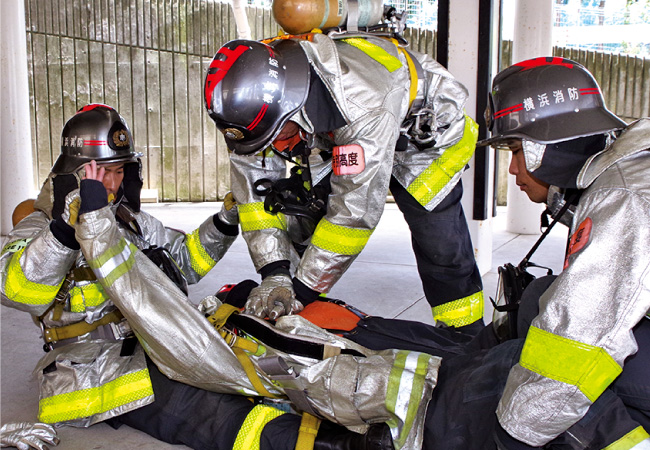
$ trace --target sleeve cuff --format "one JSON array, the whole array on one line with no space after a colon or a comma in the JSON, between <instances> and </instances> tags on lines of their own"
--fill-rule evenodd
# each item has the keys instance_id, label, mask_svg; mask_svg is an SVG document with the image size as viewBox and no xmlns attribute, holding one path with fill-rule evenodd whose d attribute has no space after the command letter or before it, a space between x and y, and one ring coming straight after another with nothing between
<instances>
[{"instance_id":1,"label":"sleeve cuff","mask_svg":"<svg viewBox=\"0 0 650 450\"><path fill-rule=\"evenodd\" d=\"M80 246L75 237L75 232L73 228L65 222L62 218L51 220L50 225L50 230L55 238L64 246L73 250L79 250Z\"/></svg>"},{"instance_id":2,"label":"sleeve cuff","mask_svg":"<svg viewBox=\"0 0 650 450\"><path fill-rule=\"evenodd\" d=\"M230 236L237 236L239 232L238 225L234 225L228 224L220 219L217 214L213 214L213 222L218 231L225 235Z\"/></svg>"},{"instance_id":3,"label":"sleeve cuff","mask_svg":"<svg viewBox=\"0 0 650 450\"><path fill-rule=\"evenodd\" d=\"M294 277L293 280L293 284L294 290L296 294L296 298L305 306L317 300L321 293L312 289L307 286L300 280Z\"/></svg>"},{"instance_id":4,"label":"sleeve cuff","mask_svg":"<svg viewBox=\"0 0 650 450\"><path fill-rule=\"evenodd\" d=\"M289 260L282 260L267 264L258 271L264 280L267 277L272 275L283 274L290 276L290 264Z\"/></svg>"},{"instance_id":5,"label":"sleeve cuff","mask_svg":"<svg viewBox=\"0 0 650 450\"><path fill-rule=\"evenodd\" d=\"M103 184L99 180L85 179L80 182L80 190L81 204L79 212L79 216L87 212L98 210L108 205L108 201L107 192Z\"/></svg>"}]
</instances>

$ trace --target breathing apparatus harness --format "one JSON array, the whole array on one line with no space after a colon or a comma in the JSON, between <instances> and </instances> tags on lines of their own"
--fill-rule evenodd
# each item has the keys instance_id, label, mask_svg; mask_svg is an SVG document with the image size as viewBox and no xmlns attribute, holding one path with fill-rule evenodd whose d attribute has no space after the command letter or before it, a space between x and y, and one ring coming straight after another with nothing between
<instances>
[{"instance_id":1,"label":"breathing apparatus harness","mask_svg":"<svg viewBox=\"0 0 650 450\"><path fill-rule=\"evenodd\" d=\"M571 206L575 205L581 193L577 191L568 198L556 214L550 214L553 220L548 224L549 209L545 210L542 215L542 227L546 226L545 230L526 255L515 267L511 262L498 267L497 300L490 298L494 311L492 324L495 332L500 341L517 338L517 315L523 292L526 288L537 277L526 270L531 267L546 269L546 276L553 275L552 269L538 265L530 261L531 257L548 235L556 223L561 221L562 217Z\"/></svg>"},{"instance_id":2,"label":"breathing apparatus harness","mask_svg":"<svg viewBox=\"0 0 650 450\"><path fill-rule=\"evenodd\" d=\"M320 183L316 186L313 185L309 160L310 150L299 132L296 139L289 142L282 142L281 149L271 143L271 150L279 157L293 164L289 177L273 181L267 178L257 180L254 184L255 194L265 197L264 204L265 211L273 215L280 213L294 216L307 221L310 225L315 226L325 214L327 205L327 198L331 190L328 183Z\"/></svg>"}]
</instances>

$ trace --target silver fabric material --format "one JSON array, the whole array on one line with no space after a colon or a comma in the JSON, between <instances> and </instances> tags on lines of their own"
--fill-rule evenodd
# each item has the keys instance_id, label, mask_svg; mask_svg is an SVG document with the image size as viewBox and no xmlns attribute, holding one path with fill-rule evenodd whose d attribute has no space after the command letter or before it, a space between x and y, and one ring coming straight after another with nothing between
<instances>
[{"instance_id":1,"label":"silver fabric material","mask_svg":"<svg viewBox=\"0 0 650 450\"><path fill-rule=\"evenodd\" d=\"M546 148L546 144L544 144L524 139L522 139L522 146L524 154L526 167L529 172L533 172L540 167L544 154Z\"/></svg>"},{"instance_id":2,"label":"silver fabric material","mask_svg":"<svg viewBox=\"0 0 650 450\"><path fill-rule=\"evenodd\" d=\"M394 420L396 424L394 434L401 439L401 448L416 449L421 445L425 409L436 382L440 359L415 352L391 351L374 352L321 329L298 316L285 316L278 319L276 331L287 336L300 336L304 339L334 347L356 349L366 356L337 355L321 361L280 352L264 343L263 355L249 355L263 384L273 395L284 395L283 381L275 383L257 365L257 359L279 356L299 375L287 388L302 385L310 406L326 419L337 422L356 431L364 431L370 423ZM200 388L218 392L248 395L256 395L254 388L232 350L201 312L177 289L171 289L171 282L140 252L135 252L135 263L130 270L105 287L113 301L128 320L146 351L163 373L171 378ZM120 237L113 215L106 208L82 215L77 234L83 252L91 258L96 258L115 245ZM390 385L395 364L406 352L411 359L421 357L424 361L416 375L416 368L407 367L402 377L405 383L398 386L400 395L414 389L414 395L398 406L411 406L418 411L412 424L403 407L394 412L387 405ZM408 384L409 377L423 376L422 390ZM150 280L137 290L129 288L142 279ZM271 327L266 321L249 316L262 326Z\"/></svg>"},{"instance_id":3,"label":"silver fabric material","mask_svg":"<svg viewBox=\"0 0 650 450\"><path fill-rule=\"evenodd\" d=\"M586 246L569 257L569 264L540 299L540 312L531 325L548 332L603 349L621 367L626 357L638 351L631 329L650 311L650 186L648 179L650 168L650 119L642 119L629 126L610 148L587 161L578 178L578 185L585 189L575 213L571 234L587 217L592 220L593 226ZM533 446L542 446L567 429L585 415L592 403L577 387L545 377L524 368L518 364L511 370L497 413L501 425L514 437Z\"/></svg>"},{"instance_id":4,"label":"silver fabric material","mask_svg":"<svg viewBox=\"0 0 650 450\"><path fill-rule=\"evenodd\" d=\"M19 262L23 272L29 281L38 285L58 286L73 268L88 266L81 252L67 248L54 237L50 229L52 201L50 177L45 183L36 203L39 210L22 220L8 235L0 259L0 300L3 305L25 311L35 316L43 315L52 303L42 305L22 303L6 296L5 288L9 265L16 251L25 248ZM91 333L78 338L80 342L60 347L44 356L36 367L41 385L41 399L66 392L98 386L120 375L146 369L144 354L140 348L131 358L119 358L120 341L95 340ZM197 282L201 277L191 268L189 252L185 244L185 234L176 230L166 228L156 219L145 212L131 213L143 231L143 237L121 227L115 227L116 233L124 237L141 249L154 245L167 248L171 253L190 282ZM83 321L93 323L116 309L110 298L97 305L84 305L83 311L73 312L69 296L65 301L60 317L56 318L53 308L43 318L43 323L49 327L58 327ZM216 262L220 259L236 237L223 235L218 231L209 217L199 228L199 237L207 252ZM77 426L87 426L152 402L153 395L92 417L68 422ZM59 369L55 372L43 376L42 370L55 360ZM74 281L70 288L90 285L96 281ZM161 277L167 278L155 265L152 271L159 272ZM180 292L171 281L168 289ZM105 208L112 215L117 205L111 209ZM80 362L78 365L70 365L70 361Z\"/></svg>"},{"instance_id":5,"label":"silver fabric material","mask_svg":"<svg viewBox=\"0 0 650 450\"><path fill-rule=\"evenodd\" d=\"M288 274L277 274L266 277L259 286L252 289L245 306L245 313L254 315L261 318L269 317L273 321L280 316L299 312L303 309L303 305L296 299L291 278Z\"/></svg>"},{"instance_id":6,"label":"silver fabric material","mask_svg":"<svg viewBox=\"0 0 650 450\"><path fill-rule=\"evenodd\" d=\"M429 56L411 51L426 73L426 80L418 80L418 98L428 97L425 106L435 110L439 136L434 144L424 151L416 149L411 143L405 152L395 152L395 146L402 124L408 112L410 76L405 58L390 41L376 37L367 37L370 41L401 61L404 66L390 73L375 60L360 65L359 59L366 57L358 49L340 40L335 41L326 36L317 34L313 38L313 42L299 41L316 73L323 82L348 125L334 131L332 137L308 135L307 143L310 148L330 149L334 146L357 144L364 148L365 170L357 175L331 176L332 192L329 197L327 213L323 219L337 225L362 230L374 230L382 214L391 174L403 185L407 186L450 146L458 142L463 135L465 123L463 109L468 93L465 87L454 79L446 70ZM231 187L238 204L263 202L264 198L253 193L253 183L260 178L275 180L286 177L285 162L276 156L239 156L231 153ZM321 292L328 292L355 259L356 255L336 254L310 244L295 271L295 276L311 289ZM289 230L269 229L242 232L257 271L271 262L291 259L291 236L304 234L291 231L292 220L287 219ZM461 175L460 171L425 207L429 210L433 209L457 183ZM320 181L331 170L331 163L321 164L312 170L314 182ZM291 117L308 132L314 128L302 110Z\"/></svg>"},{"instance_id":7,"label":"silver fabric material","mask_svg":"<svg viewBox=\"0 0 650 450\"><path fill-rule=\"evenodd\" d=\"M15 447L19 450L48 450L49 446L54 446L58 445L59 441L56 431L51 425L40 423L18 422L14 423L5 423L0 429L0 447Z\"/></svg>"}]
</instances>

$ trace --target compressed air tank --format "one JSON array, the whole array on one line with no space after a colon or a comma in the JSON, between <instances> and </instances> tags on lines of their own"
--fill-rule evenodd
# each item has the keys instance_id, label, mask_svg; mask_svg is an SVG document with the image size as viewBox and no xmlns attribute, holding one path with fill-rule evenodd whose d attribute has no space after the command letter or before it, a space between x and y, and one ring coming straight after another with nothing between
<instances>
[{"instance_id":1,"label":"compressed air tank","mask_svg":"<svg viewBox=\"0 0 650 450\"><path fill-rule=\"evenodd\" d=\"M357 17L356 26L363 27L375 25L381 21L383 12L383 0L273 0L272 5L273 15L277 23L289 34L297 34L310 32L314 28L321 29L346 26L349 18Z\"/></svg>"}]
</instances>

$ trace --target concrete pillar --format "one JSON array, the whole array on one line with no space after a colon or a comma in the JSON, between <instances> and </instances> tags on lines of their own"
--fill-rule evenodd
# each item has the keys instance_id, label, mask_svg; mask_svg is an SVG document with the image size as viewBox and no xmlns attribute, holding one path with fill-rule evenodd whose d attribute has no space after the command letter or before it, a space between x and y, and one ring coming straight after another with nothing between
<instances>
[{"instance_id":1,"label":"concrete pillar","mask_svg":"<svg viewBox=\"0 0 650 450\"><path fill-rule=\"evenodd\" d=\"M1 111L0 128L0 206L1 232L4 236L12 229L11 216L16 204L36 195L33 167L29 104L24 0L1 0L0 5L0 104Z\"/></svg>"},{"instance_id":2,"label":"concrete pillar","mask_svg":"<svg viewBox=\"0 0 650 450\"><path fill-rule=\"evenodd\" d=\"M515 24L513 42L513 63L540 56L552 56L552 26L553 0L516 0ZM544 209L543 205L532 203L525 193L521 192L515 182L514 176L508 174L508 180L506 230L513 233L524 234L540 234L540 215Z\"/></svg>"},{"instance_id":3,"label":"concrete pillar","mask_svg":"<svg viewBox=\"0 0 650 450\"><path fill-rule=\"evenodd\" d=\"M448 70L469 89L469 98L465 107L467 114L476 119L476 106L478 59L479 0L454 0L450 2L449 21L449 37ZM493 212L489 211L489 220L479 221L472 220L473 203L472 199L474 187L473 158L470 162L470 168L463 175L464 196L462 202L468 221L476 258L479 269L482 274L486 273L492 268L492 227L491 218ZM490 160L490 165L494 168L494 161ZM493 192L494 186L490 186L490 192Z\"/></svg>"}]
</instances>

